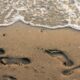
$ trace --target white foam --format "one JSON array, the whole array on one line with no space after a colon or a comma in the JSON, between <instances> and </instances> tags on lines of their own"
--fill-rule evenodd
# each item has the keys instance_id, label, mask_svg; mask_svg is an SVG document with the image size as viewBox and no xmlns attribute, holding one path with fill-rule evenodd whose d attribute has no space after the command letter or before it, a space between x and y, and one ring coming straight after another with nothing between
<instances>
[{"instance_id":1,"label":"white foam","mask_svg":"<svg viewBox=\"0 0 80 80\"><path fill-rule=\"evenodd\" d=\"M53 2L55 1L54 5L57 4L58 9L64 10L60 12L63 12L61 13L65 15L65 13L69 16L64 20L68 20L68 23L64 25L62 25L58 24L54 26L54 25L50 25L46 23L48 22L45 22L46 24L37 23L36 21L36 23L32 21L33 18L30 19L32 20L25 20L25 15L20 14L21 12L25 13L23 12L28 12L28 13L29 15L29 13L34 15L37 15L37 13L39 17L39 15L41 16L45 19L44 20L46 19L45 15L50 13L48 12L49 11L45 9L47 8L42 8L40 9L40 6L42 5L35 5L38 4L38 1L44 1L42 0L33 0L33 2L31 2L28 0L17 0L17 2L14 0L8 1L10 0L6 0L7 3L6 8L5 8L1 6L3 8L1 13L0 14L2 17L3 15L3 14L7 12L6 17L5 15L4 19L2 18L0 19L1 21L0 26L6 26L11 25L20 20L21 21L26 24L28 24L32 26L42 27L52 29L60 28L69 27L79 30L80 30L80 25L77 23L72 23L72 19L76 19L75 18L77 15L75 12L74 8L72 8L69 6L71 5L70 0L51 0L49 1L53 1ZM71 4L75 6L75 10L76 9L78 10L78 14L80 14L80 2L77 0L73 0L71 1L75 3ZM50 0L45 0L44 0L45 2L43 3L47 4L47 2ZM2 5L5 5L3 0L1 1ZM49 7L48 5L43 5L46 6L48 9ZM33 4L36 8L31 7L33 6ZM32 11L34 13L30 13L31 12L28 11ZM52 6L50 7L51 9L52 7ZM9 12L6 11L9 10ZM16 11L16 12L13 11L17 10ZM36 18L36 17L37 16L33 17ZM79 19L80 17L80 16L78 17ZM30 3L31 3L31 4L27 4ZM36 10L38 10L39 8L39 11ZM30 5L32 4L32 6ZM9 9L10 7L10 11ZM54 24L54 22L52 23ZM36 11L36 14L35 12Z\"/></svg>"}]
</instances>

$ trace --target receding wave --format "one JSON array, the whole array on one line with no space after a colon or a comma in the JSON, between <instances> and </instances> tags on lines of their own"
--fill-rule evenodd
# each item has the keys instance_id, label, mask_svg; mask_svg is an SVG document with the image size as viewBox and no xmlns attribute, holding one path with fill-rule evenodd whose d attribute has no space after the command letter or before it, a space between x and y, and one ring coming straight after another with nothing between
<instances>
[{"instance_id":1,"label":"receding wave","mask_svg":"<svg viewBox=\"0 0 80 80\"><path fill-rule=\"evenodd\" d=\"M43 27L53 29L66 27L70 27L75 29L80 30L80 4L79 0L16 0L18 1L14 0L0 0L0 26L7 26L13 24L18 21L22 21L23 23L28 24L32 26Z\"/></svg>"}]
</instances>

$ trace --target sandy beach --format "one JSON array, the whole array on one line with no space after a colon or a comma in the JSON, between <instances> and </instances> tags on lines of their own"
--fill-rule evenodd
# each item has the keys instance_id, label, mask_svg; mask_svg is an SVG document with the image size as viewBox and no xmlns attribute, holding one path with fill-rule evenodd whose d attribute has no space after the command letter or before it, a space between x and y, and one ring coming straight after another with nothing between
<instances>
[{"instance_id":1,"label":"sandy beach","mask_svg":"<svg viewBox=\"0 0 80 80\"><path fill-rule=\"evenodd\" d=\"M80 80L80 67L76 68L75 67L79 66L80 64L80 45L80 32L76 30L68 28L52 30L40 28L32 27L29 25L24 24L20 22L18 22L10 26L6 27L1 27L0 30L0 48L4 49L5 53L6 54L1 55L2 58L2 56L15 57L26 57L32 61L28 64L13 64L15 63L10 64L6 63L9 61L3 60L3 62L0 62L0 80L34 80ZM73 65L69 66L63 64L64 58L62 57L56 57L58 56L53 57L46 53L45 50L47 50L50 49L55 50L55 49L63 51L68 57L70 59L73 61ZM67 69L73 69L71 68L75 68L74 70L67 74L69 75L62 73ZM5 63L5 64L2 63L6 62ZM1 54L1 50L0 52Z\"/></svg>"},{"instance_id":2,"label":"sandy beach","mask_svg":"<svg viewBox=\"0 0 80 80\"><path fill-rule=\"evenodd\" d=\"M80 80L80 4L79 0L4 0L0 0L0 80Z\"/></svg>"}]
</instances>

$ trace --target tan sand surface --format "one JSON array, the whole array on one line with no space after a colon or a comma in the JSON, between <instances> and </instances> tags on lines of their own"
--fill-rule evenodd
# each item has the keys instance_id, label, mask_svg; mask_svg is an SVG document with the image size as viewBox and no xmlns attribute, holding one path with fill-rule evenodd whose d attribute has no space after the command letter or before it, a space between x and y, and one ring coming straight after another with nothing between
<instances>
[{"instance_id":1,"label":"tan sand surface","mask_svg":"<svg viewBox=\"0 0 80 80\"><path fill-rule=\"evenodd\" d=\"M21 57L28 57L31 61L31 63L29 64L5 64L1 64L1 61L0 64L0 80L34 80L80 80L80 68L74 69L71 74L67 75L65 75L61 72L67 69L71 69L72 68L80 65L80 31L78 31L71 29L68 28L62 29L51 30L47 29L32 27L28 25L19 22L7 27L1 27L0 30L0 48L3 48L5 50L5 54L3 56ZM56 49L61 50L72 60L74 64L71 66L65 66L62 62L61 60L56 57L53 57L49 55L45 52L45 49ZM12 76L12 78L8 78L11 76ZM8 77L5 77L6 76Z\"/></svg>"}]
</instances>

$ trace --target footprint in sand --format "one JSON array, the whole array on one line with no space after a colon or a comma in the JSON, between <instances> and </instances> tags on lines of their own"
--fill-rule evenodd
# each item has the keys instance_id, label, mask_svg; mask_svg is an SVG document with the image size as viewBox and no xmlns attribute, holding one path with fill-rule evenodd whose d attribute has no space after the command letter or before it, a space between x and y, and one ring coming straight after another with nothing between
<instances>
[{"instance_id":1,"label":"footprint in sand","mask_svg":"<svg viewBox=\"0 0 80 80\"><path fill-rule=\"evenodd\" d=\"M4 55L5 54L5 50L2 48L0 48L0 55Z\"/></svg>"},{"instance_id":2,"label":"footprint in sand","mask_svg":"<svg viewBox=\"0 0 80 80\"><path fill-rule=\"evenodd\" d=\"M21 58L13 57L0 57L0 63L5 65L10 64L27 64L31 63L31 60L30 59L25 57Z\"/></svg>"},{"instance_id":3,"label":"footprint in sand","mask_svg":"<svg viewBox=\"0 0 80 80\"><path fill-rule=\"evenodd\" d=\"M15 77L7 75L3 75L0 80L17 80Z\"/></svg>"},{"instance_id":4,"label":"footprint in sand","mask_svg":"<svg viewBox=\"0 0 80 80\"><path fill-rule=\"evenodd\" d=\"M63 71L62 72L63 75L71 75L72 74L74 70L80 69L80 65L69 69L67 69Z\"/></svg>"},{"instance_id":5,"label":"footprint in sand","mask_svg":"<svg viewBox=\"0 0 80 80\"><path fill-rule=\"evenodd\" d=\"M70 59L68 57L63 51L55 49L48 49L44 51L52 57L56 57L60 60L62 60L63 64L66 66L70 66L74 65L74 62Z\"/></svg>"}]
</instances>

